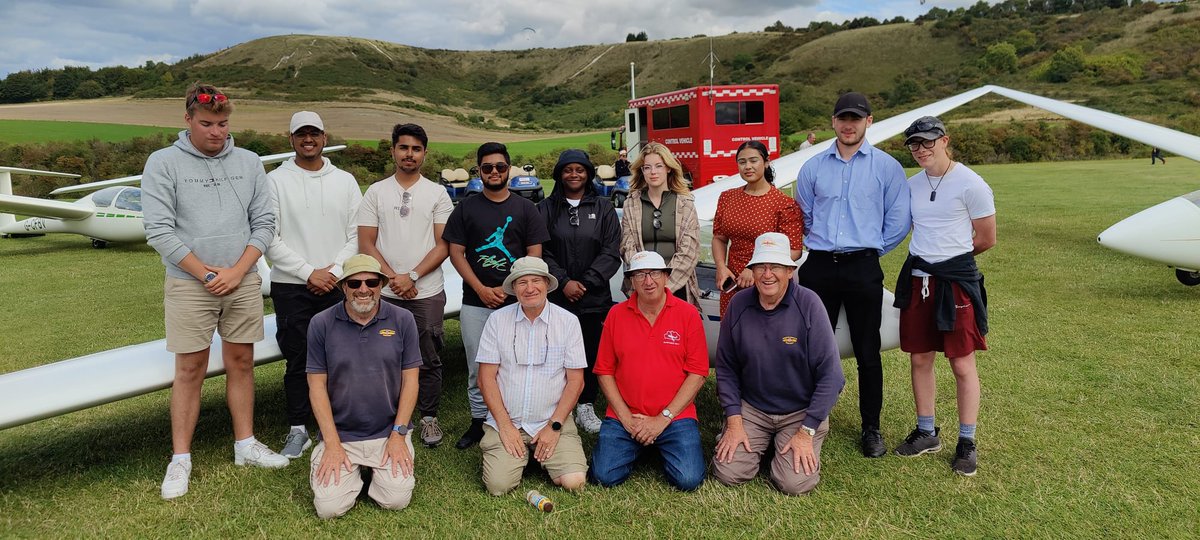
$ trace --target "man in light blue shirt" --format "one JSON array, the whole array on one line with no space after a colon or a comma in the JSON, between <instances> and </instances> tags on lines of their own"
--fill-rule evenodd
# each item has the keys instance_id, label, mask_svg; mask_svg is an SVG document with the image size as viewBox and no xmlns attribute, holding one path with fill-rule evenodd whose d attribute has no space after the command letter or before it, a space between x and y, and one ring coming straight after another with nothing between
<instances>
[{"instance_id":1,"label":"man in light blue shirt","mask_svg":"<svg viewBox=\"0 0 1200 540\"><path fill-rule=\"evenodd\" d=\"M873 121L870 105L863 94L851 92L841 96L835 105L832 122L837 141L828 151L810 159L800 170L796 186L796 199L803 213L806 246L810 249L807 261L796 273L799 283L819 294L834 327L841 308L845 308L859 376L859 404L862 427L861 446L865 457L881 457L887 452L879 427L883 390L879 329L881 322L883 277L878 258L896 247L908 233L911 223L909 190L903 169L897 160L864 140L866 131Z\"/></svg>"}]
</instances>

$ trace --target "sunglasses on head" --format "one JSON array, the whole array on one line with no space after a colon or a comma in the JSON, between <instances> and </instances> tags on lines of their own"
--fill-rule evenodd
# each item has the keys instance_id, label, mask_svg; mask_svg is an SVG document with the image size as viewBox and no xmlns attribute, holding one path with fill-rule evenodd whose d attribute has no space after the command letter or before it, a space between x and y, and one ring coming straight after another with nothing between
<instances>
[{"instance_id":1,"label":"sunglasses on head","mask_svg":"<svg viewBox=\"0 0 1200 540\"><path fill-rule=\"evenodd\" d=\"M483 163L479 167L483 174L490 174L494 171L498 172L502 174L507 172L511 165L501 162L496 164L488 163Z\"/></svg>"},{"instance_id":2,"label":"sunglasses on head","mask_svg":"<svg viewBox=\"0 0 1200 540\"><path fill-rule=\"evenodd\" d=\"M936 122L927 120L919 121L910 126L905 132L905 136L907 137L917 133L935 131L944 135L944 130L940 124Z\"/></svg>"},{"instance_id":3,"label":"sunglasses on head","mask_svg":"<svg viewBox=\"0 0 1200 540\"><path fill-rule=\"evenodd\" d=\"M206 105L214 102L221 103L228 101L228 98L222 93L216 92L214 93L197 93L192 99L192 103L196 103ZM188 103L189 107L190 107L191 103Z\"/></svg>"},{"instance_id":4,"label":"sunglasses on head","mask_svg":"<svg viewBox=\"0 0 1200 540\"><path fill-rule=\"evenodd\" d=\"M345 284L352 289L358 289L365 283L368 288L376 288L380 286L381 282L381 278L370 278L368 279L346 279Z\"/></svg>"}]
</instances>

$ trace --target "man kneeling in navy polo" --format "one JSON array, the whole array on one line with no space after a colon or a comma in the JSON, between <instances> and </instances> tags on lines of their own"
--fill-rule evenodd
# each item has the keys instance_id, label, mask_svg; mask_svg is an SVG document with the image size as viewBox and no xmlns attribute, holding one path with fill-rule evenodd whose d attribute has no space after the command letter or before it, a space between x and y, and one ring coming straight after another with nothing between
<instances>
[{"instance_id":1,"label":"man kneeling in navy polo","mask_svg":"<svg viewBox=\"0 0 1200 540\"><path fill-rule=\"evenodd\" d=\"M367 494L384 508L398 510L408 506L415 483L410 422L417 398L419 370L422 362L415 319L409 311L380 301L382 287L388 283L377 260L361 253L346 260L339 285L347 300L318 313L311 321L308 333L308 379L313 412L319 426L322 440L311 454L310 480L317 515L325 519L341 516L352 507L364 484L358 467L368 467L373 474Z\"/></svg>"}]
</instances>

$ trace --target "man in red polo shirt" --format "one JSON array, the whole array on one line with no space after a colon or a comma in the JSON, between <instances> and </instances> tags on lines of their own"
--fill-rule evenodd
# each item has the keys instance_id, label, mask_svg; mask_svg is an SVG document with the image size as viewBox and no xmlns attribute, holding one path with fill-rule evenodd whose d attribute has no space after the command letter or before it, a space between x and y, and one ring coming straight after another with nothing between
<instances>
[{"instance_id":1,"label":"man in red polo shirt","mask_svg":"<svg viewBox=\"0 0 1200 540\"><path fill-rule=\"evenodd\" d=\"M666 287L670 269L658 253L643 251L634 255L626 272L634 287L632 298L611 308L605 324L594 370L609 405L601 427L590 473L592 482L608 487L622 484L632 472L633 464L643 449L653 446L660 451L668 483L683 491L696 490L704 480L705 464L693 400L703 385L709 369L705 336L700 316L695 307L671 294Z\"/></svg>"}]
</instances>

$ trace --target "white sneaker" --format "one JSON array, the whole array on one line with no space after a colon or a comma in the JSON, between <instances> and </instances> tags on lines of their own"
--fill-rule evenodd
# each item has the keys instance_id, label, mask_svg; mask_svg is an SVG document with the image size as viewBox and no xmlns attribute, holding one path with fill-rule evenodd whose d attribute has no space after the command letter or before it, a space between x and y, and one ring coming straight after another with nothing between
<instances>
[{"instance_id":1,"label":"white sneaker","mask_svg":"<svg viewBox=\"0 0 1200 540\"><path fill-rule=\"evenodd\" d=\"M588 433L595 434L599 432L602 423L595 413L593 404L578 404L575 411L575 419L578 426Z\"/></svg>"},{"instance_id":2,"label":"white sneaker","mask_svg":"<svg viewBox=\"0 0 1200 540\"><path fill-rule=\"evenodd\" d=\"M188 492L190 475L192 468L192 464L190 460L181 460L169 464L161 486L161 495L163 499L168 500L182 496Z\"/></svg>"},{"instance_id":3,"label":"white sneaker","mask_svg":"<svg viewBox=\"0 0 1200 540\"><path fill-rule=\"evenodd\" d=\"M235 443L234 454L235 464L240 466L245 465L256 466L266 468L281 468L289 465L289 460L285 457L273 451L263 443L257 441L240 451Z\"/></svg>"}]
</instances>

